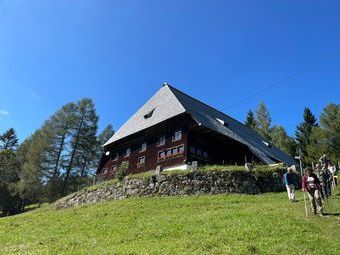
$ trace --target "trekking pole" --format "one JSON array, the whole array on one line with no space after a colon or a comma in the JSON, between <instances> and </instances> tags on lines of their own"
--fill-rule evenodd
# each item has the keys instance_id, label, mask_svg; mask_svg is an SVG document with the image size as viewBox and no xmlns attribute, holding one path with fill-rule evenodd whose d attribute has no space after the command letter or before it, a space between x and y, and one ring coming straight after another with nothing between
<instances>
[{"instance_id":1,"label":"trekking pole","mask_svg":"<svg viewBox=\"0 0 340 255\"><path fill-rule=\"evenodd\" d=\"M303 191L304 202L305 208L305 216L308 217L308 214L307 205L305 191ZM298 159L300 164L300 169L301 179L303 176L302 164L301 157L301 153L300 156L296 156L295 159Z\"/></svg>"}]
</instances>

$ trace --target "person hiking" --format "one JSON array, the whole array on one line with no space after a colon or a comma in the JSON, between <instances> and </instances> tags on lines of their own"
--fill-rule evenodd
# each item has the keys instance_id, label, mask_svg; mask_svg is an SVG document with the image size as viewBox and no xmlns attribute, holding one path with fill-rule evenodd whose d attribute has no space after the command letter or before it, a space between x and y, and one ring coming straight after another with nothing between
<instances>
[{"instance_id":1,"label":"person hiking","mask_svg":"<svg viewBox=\"0 0 340 255\"><path fill-rule=\"evenodd\" d=\"M337 181L335 177L336 175L337 170L335 166L332 162L329 162L328 165L328 170L330 171L331 175L332 188L334 189L337 184Z\"/></svg>"},{"instance_id":2,"label":"person hiking","mask_svg":"<svg viewBox=\"0 0 340 255\"><path fill-rule=\"evenodd\" d=\"M320 157L319 161L323 169L328 164L329 160L326 154L325 155L324 153L322 157Z\"/></svg>"},{"instance_id":3,"label":"person hiking","mask_svg":"<svg viewBox=\"0 0 340 255\"><path fill-rule=\"evenodd\" d=\"M311 168L307 168L304 170L304 174L302 177L302 191L307 192L312 208L312 212L317 215L317 211L321 216L323 216L323 212L322 203L320 195L320 191L321 185L320 187L320 182L317 176L313 173Z\"/></svg>"},{"instance_id":4,"label":"person hiking","mask_svg":"<svg viewBox=\"0 0 340 255\"><path fill-rule=\"evenodd\" d=\"M326 178L327 178L323 169L322 169L320 164L316 164L316 169L315 173L318 178L320 182L320 194L323 200L328 197L326 189L326 183L325 185Z\"/></svg>"},{"instance_id":5,"label":"person hiking","mask_svg":"<svg viewBox=\"0 0 340 255\"><path fill-rule=\"evenodd\" d=\"M324 179L325 190L327 197L331 196L331 190L332 192L331 186L332 178L332 174L328 168L327 166L323 168L323 169L325 180Z\"/></svg>"},{"instance_id":6,"label":"person hiking","mask_svg":"<svg viewBox=\"0 0 340 255\"><path fill-rule=\"evenodd\" d=\"M295 197L295 192L294 179L293 168L288 166L287 171L283 176L284 182L286 186L288 197L288 199L292 202L297 202L296 198Z\"/></svg>"}]
</instances>

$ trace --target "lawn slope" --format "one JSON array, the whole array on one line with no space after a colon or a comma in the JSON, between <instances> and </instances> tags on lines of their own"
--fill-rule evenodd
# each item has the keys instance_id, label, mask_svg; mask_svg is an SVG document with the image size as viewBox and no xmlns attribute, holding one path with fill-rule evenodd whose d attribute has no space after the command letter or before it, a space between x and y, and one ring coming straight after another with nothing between
<instances>
[{"instance_id":1,"label":"lawn slope","mask_svg":"<svg viewBox=\"0 0 340 255\"><path fill-rule=\"evenodd\" d=\"M340 222L339 218L340 208L340 195L339 191L326 204L326 212L334 214L327 217L311 216L304 218L304 205L302 199L302 193L298 193L299 203L288 203L286 193L272 193L260 195L228 195L152 198L133 198L117 201L113 201L84 206L70 209L56 210L48 206L19 215L0 219L0 254L324 254L340 254Z\"/></svg>"}]
</instances>

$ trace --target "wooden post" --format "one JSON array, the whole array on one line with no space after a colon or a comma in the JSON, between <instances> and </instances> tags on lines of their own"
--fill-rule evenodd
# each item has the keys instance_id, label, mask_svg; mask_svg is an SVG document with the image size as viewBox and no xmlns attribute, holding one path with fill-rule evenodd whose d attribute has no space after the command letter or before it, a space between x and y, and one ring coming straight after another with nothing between
<instances>
[{"instance_id":1,"label":"wooden post","mask_svg":"<svg viewBox=\"0 0 340 255\"><path fill-rule=\"evenodd\" d=\"M159 164L156 168L155 173L157 176L161 175L161 173L163 170L162 166L160 165Z\"/></svg>"},{"instance_id":2,"label":"wooden post","mask_svg":"<svg viewBox=\"0 0 340 255\"><path fill-rule=\"evenodd\" d=\"M198 162L197 161L193 161L191 166L191 170L194 172L196 172L198 169Z\"/></svg>"},{"instance_id":3,"label":"wooden post","mask_svg":"<svg viewBox=\"0 0 340 255\"><path fill-rule=\"evenodd\" d=\"M314 162L312 162L312 166L313 172L315 171L314 164Z\"/></svg>"}]
</instances>

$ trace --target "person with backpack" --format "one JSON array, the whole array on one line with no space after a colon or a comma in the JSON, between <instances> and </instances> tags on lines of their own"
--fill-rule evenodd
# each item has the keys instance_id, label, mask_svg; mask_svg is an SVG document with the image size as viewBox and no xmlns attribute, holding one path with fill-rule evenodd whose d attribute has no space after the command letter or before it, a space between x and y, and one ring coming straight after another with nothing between
<instances>
[{"instance_id":1,"label":"person with backpack","mask_svg":"<svg viewBox=\"0 0 340 255\"><path fill-rule=\"evenodd\" d=\"M284 182L286 186L288 197L288 199L292 202L297 202L297 201L295 197L295 191L294 180L294 176L292 167L288 167L287 170L287 171L283 176Z\"/></svg>"},{"instance_id":2,"label":"person with backpack","mask_svg":"<svg viewBox=\"0 0 340 255\"><path fill-rule=\"evenodd\" d=\"M317 211L322 217L323 215L323 210L320 192L321 187L320 182L317 176L313 173L311 168L306 168L302 177L302 191L307 192L312 208L312 212L317 215Z\"/></svg>"},{"instance_id":3,"label":"person with backpack","mask_svg":"<svg viewBox=\"0 0 340 255\"><path fill-rule=\"evenodd\" d=\"M326 198L328 198L327 194L326 187L325 183L326 179L325 173L321 167L321 165L320 164L316 164L316 169L315 173L318 178L320 182L320 194L323 201Z\"/></svg>"}]
</instances>

